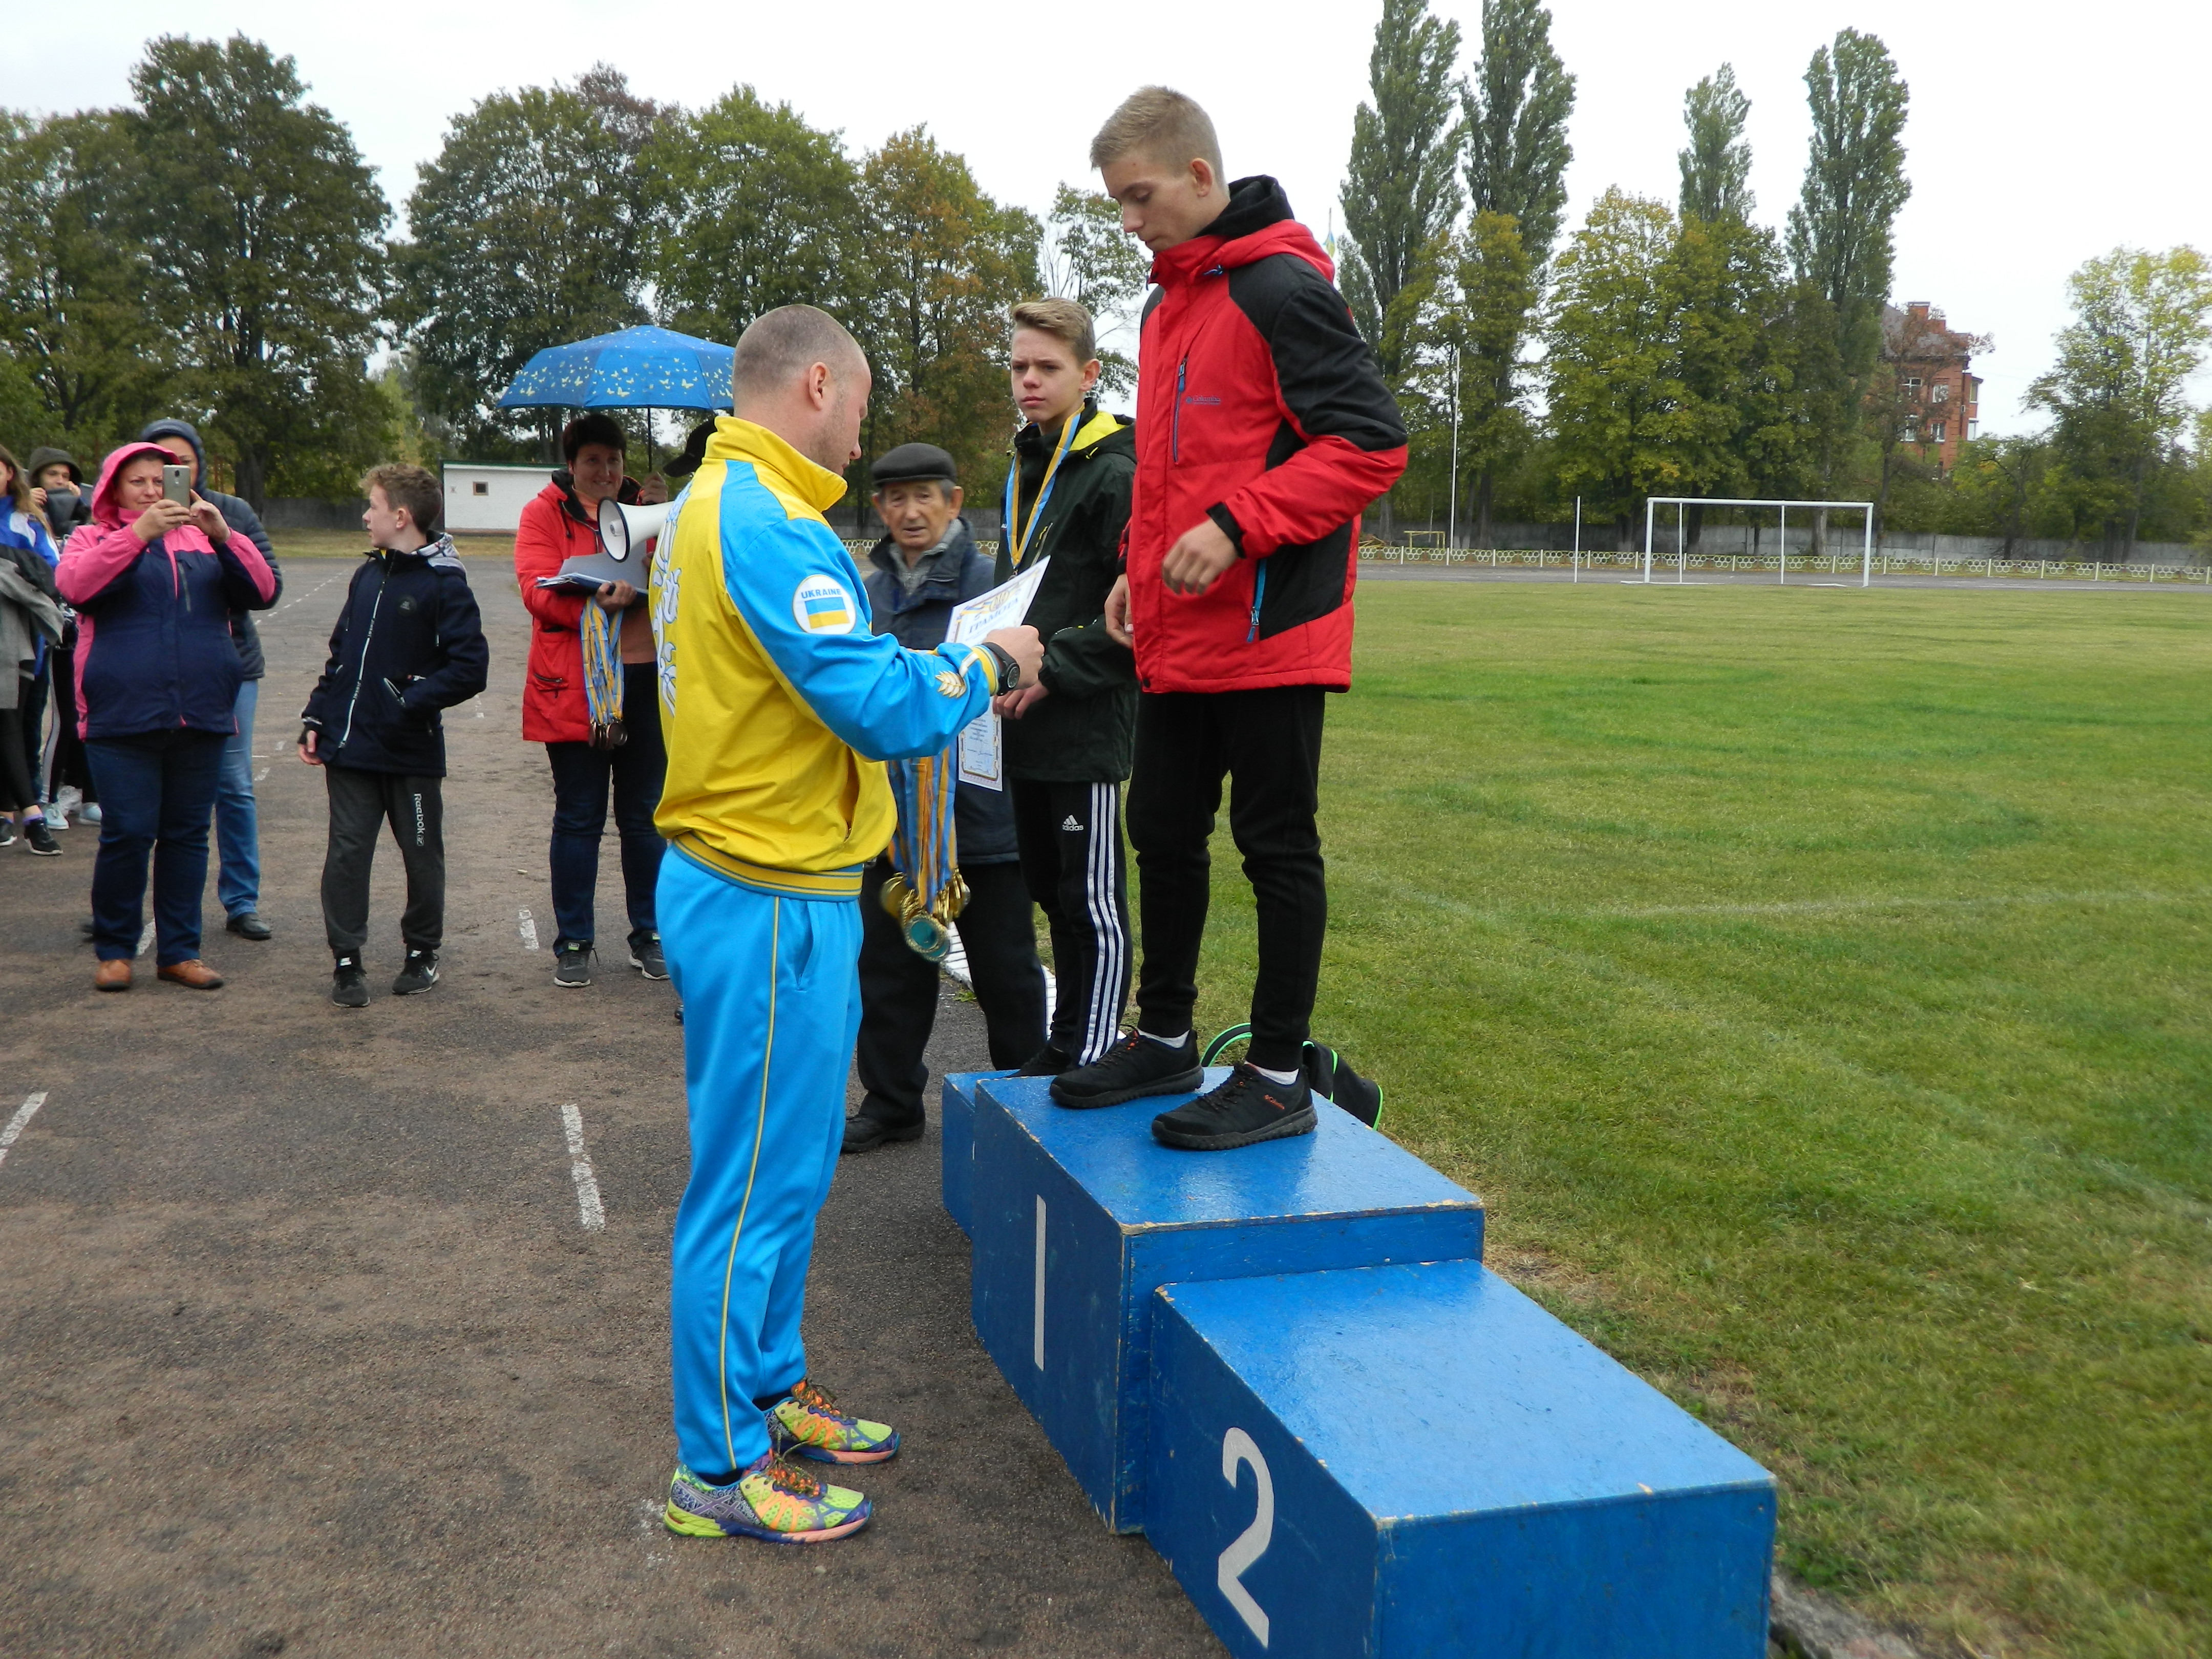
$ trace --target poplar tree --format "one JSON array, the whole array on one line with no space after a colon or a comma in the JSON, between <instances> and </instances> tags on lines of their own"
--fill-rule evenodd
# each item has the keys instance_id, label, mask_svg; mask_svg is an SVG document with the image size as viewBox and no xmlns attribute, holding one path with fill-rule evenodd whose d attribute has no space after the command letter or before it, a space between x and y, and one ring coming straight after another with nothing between
<instances>
[{"instance_id":1,"label":"poplar tree","mask_svg":"<svg viewBox=\"0 0 2212 1659\"><path fill-rule=\"evenodd\" d=\"M1474 212L1505 214L1516 219L1524 252L1539 271L1547 264L1562 222L1566 198L1563 173L1572 155L1565 131L1574 105L1575 82L1549 44L1550 13L1536 0L1484 0L1480 60L1464 90L1467 191Z\"/></svg>"},{"instance_id":2,"label":"poplar tree","mask_svg":"<svg viewBox=\"0 0 2212 1659\"><path fill-rule=\"evenodd\" d=\"M1892 277L1893 222L1910 194L1902 137L1908 106L1908 91L1884 45L1875 36L1844 28L1830 46L1816 49L1806 75L1814 129L1800 201L1790 212L1785 241L1798 286L1795 318L1814 477L1821 495L1832 494L1865 428L1868 392L1881 350L1883 312ZM1814 522L1816 551L1826 526L1822 513Z\"/></svg>"},{"instance_id":3,"label":"poplar tree","mask_svg":"<svg viewBox=\"0 0 2212 1659\"><path fill-rule=\"evenodd\" d=\"M1754 203L1747 184L1752 155L1743 135L1751 102L1738 88L1732 66L1724 63L1715 75L1703 78L1686 93L1683 114L1689 143L1678 155L1680 181L1679 210L1682 219L1749 221Z\"/></svg>"},{"instance_id":4,"label":"poplar tree","mask_svg":"<svg viewBox=\"0 0 2212 1659\"><path fill-rule=\"evenodd\" d=\"M1460 92L1451 79L1462 41L1457 22L1430 16L1426 0L1385 0L1369 61L1372 100L1357 109L1346 179L1340 199L1348 237L1339 260L1341 286L1362 332L1375 349L1386 383L1401 391L1413 368L1413 335L1401 298L1433 277L1421 265L1458 215L1462 198L1456 175L1459 130L1455 118Z\"/></svg>"}]
</instances>

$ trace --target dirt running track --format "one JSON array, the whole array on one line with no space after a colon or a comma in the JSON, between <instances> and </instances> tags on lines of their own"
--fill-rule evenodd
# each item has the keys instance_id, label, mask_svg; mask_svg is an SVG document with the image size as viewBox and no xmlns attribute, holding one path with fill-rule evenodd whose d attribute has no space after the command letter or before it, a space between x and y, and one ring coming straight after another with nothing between
<instances>
[{"instance_id":1,"label":"dirt running track","mask_svg":"<svg viewBox=\"0 0 2212 1659\"><path fill-rule=\"evenodd\" d=\"M1142 1540L1109 1536L975 1342L968 1318L968 1246L937 1204L937 1137L844 1161L821 1226L806 1330L814 1374L906 1435L900 1458L855 1481L878 1503L878 1522L855 1540L812 1550L672 1539L656 1521L672 1457L667 1382L667 1248L688 1158L672 993L621 964L621 902L610 835L598 917L617 954L589 991L554 989L544 848L552 800L542 751L517 735L526 623L501 546L464 549L493 644L493 689L449 717L449 906L442 985L421 999L388 997L398 957L396 849L380 851L368 1010L333 1009L316 894L325 820L321 781L289 748L351 565L319 558L289 563L287 600L261 624L270 663L258 733L266 945L222 933L210 869L206 956L230 981L212 995L154 982L149 954L128 995L94 994L90 951L76 939L97 830L73 826L56 860L0 850L0 1123L36 1091L47 1098L0 1164L0 1655L1201 1655L1220 1650ZM559 1108L575 1102L605 1206L605 1231L584 1231ZM932 1070L981 1063L980 1021L948 997ZM546 950L524 949L518 912L529 908Z\"/></svg>"}]
</instances>

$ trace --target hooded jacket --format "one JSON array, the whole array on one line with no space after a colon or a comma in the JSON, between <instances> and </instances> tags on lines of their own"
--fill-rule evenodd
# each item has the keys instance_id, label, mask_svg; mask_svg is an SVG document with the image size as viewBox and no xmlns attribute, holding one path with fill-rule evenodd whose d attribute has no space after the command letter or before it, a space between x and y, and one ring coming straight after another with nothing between
<instances>
[{"instance_id":1,"label":"hooded jacket","mask_svg":"<svg viewBox=\"0 0 2212 1659\"><path fill-rule=\"evenodd\" d=\"M1074 417L1079 426L1044 501L1034 506L1051 457L1052 444L1034 423L1017 434L1010 483L1018 477L1023 524L1036 520L1025 541L1024 567L1051 559L1024 621L1038 629L1046 648L1038 679L1050 695L1031 705L1021 720L1002 722L1002 740L1009 774L1027 780L1083 782L1120 781L1130 774L1136 684L1132 653L1104 631L1103 605L1120 573L1122 538L1128 523L1137 450L1132 422L1085 404ZM997 559L997 580L1012 579L1014 526L1010 526Z\"/></svg>"},{"instance_id":2,"label":"hooded jacket","mask_svg":"<svg viewBox=\"0 0 2212 1659\"><path fill-rule=\"evenodd\" d=\"M167 454L154 445L140 442L122 445L106 459L93 495L94 524L72 537L55 574L59 592L79 613L79 633L75 658L80 737L92 740L182 728L228 736L235 733L234 704L245 669L228 629L232 611L272 603L277 577L249 537L235 530L219 548L190 522L142 544L114 498L115 477L125 465L138 457Z\"/></svg>"},{"instance_id":3,"label":"hooded jacket","mask_svg":"<svg viewBox=\"0 0 2212 1659\"><path fill-rule=\"evenodd\" d=\"M516 578L532 624L522 705L522 733L527 742L589 742L591 726L585 683L580 631L584 606L597 600L579 594L537 587L538 579L556 575L565 559L592 554L599 547L596 521L586 516L566 468L524 507L519 524L514 557ZM626 478L616 499L633 504L638 493L636 485Z\"/></svg>"},{"instance_id":4,"label":"hooded jacket","mask_svg":"<svg viewBox=\"0 0 2212 1659\"><path fill-rule=\"evenodd\" d=\"M243 498L208 489L205 484L205 460L204 447L195 427L179 419L162 419L149 424L139 435L142 442L157 442L169 435L184 437L195 455L193 488L216 508L233 531L245 533L259 550L276 584L267 599L254 606L236 608L230 617L230 630L244 669L243 679L256 680L265 676L265 660L250 610L265 610L276 605L282 593L282 574L270 538L255 510Z\"/></svg>"},{"instance_id":5,"label":"hooded jacket","mask_svg":"<svg viewBox=\"0 0 2212 1659\"><path fill-rule=\"evenodd\" d=\"M886 536L871 551L864 582L873 634L890 634L909 651L933 651L944 642L955 605L988 592L994 585L992 563L975 547L965 520L956 520L950 539L926 578L909 592L897 574L905 556L895 540ZM1018 858L1012 799L1006 792L957 781L954 799L956 861L960 865L1012 862Z\"/></svg>"},{"instance_id":6,"label":"hooded jacket","mask_svg":"<svg viewBox=\"0 0 2212 1659\"><path fill-rule=\"evenodd\" d=\"M68 492L48 491L46 517L58 545L75 530L91 522L90 501L82 491L82 474L70 453L52 447L42 447L33 450L24 465L26 480L34 484L40 474L50 465L61 465L68 468L73 488Z\"/></svg>"},{"instance_id":7,"label":"hooded jacket","mask_svg":"<svg viewBox=\"0 0 2212 1659\"><path fill-rule=\"evenodd\" d=\"M1358 514L1403 473L1407 441L1395 401L1333 282L1333 266L1270 177L1236 180L1224 211L1206 232L1157 256L1140 335L1137 472L1127 557L1138 682L1146 691L1211 691L1300 684L1348 688ZM1181 536L1210 516L1243 556L1201 596L1170 594L1160 574L1166 553Z\"/></svg>"},{"instance_id":8,"label":"hooded jacket","mask_svg":"<svg viewBox=\"0 0 2212 1659\"><path fill-rule=\"evenodd\" d=\"M344 607L331 636L330 656L301 714L303 725L318 732L317 751L325 764L414 776L444 776L446 769L441 712L481 693L487 683L489 656L477 606L450 536L442 536L411 552L370 550L353 576Z\"/></svg>"}]
</instances>

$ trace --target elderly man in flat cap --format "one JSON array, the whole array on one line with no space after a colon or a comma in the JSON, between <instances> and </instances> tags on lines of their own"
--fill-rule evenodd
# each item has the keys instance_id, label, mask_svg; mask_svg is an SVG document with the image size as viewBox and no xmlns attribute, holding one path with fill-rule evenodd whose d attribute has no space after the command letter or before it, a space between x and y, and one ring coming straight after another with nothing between
<instances>
[{"instance_id":1,"label":"elderly man in flat cap","mask_svg":"<svg viewBox=\"0 0 2212 1659\"><path fill-rule=\"evenodd\" d=\"M935 446L911 442L888 452L871 466L874 507L889 531L865 562L865 581L874 632L892 634L909 650L932 651L945 638L953 607L993 586L994 561L976 549L961 511L963 497L952 456ZM1011 799L1007 793L963 781L957 785L953 805L957 865L970 896L956 924L975 992L986 1019L992 1066L1004 1070L1021 1066L1045 1042L1045 983L1036 949L1032 904L1020 875ZM938 967L906 945L898 922L882 908L879 893L894 870L889 857L879 857L865 872L861 902L864 932L860 962L862 1011L856 1065L866 1097L844 1129L843 1151L852 1153L922 1135L926 1050L939 995Z\"/></svg>"}]
</instances>

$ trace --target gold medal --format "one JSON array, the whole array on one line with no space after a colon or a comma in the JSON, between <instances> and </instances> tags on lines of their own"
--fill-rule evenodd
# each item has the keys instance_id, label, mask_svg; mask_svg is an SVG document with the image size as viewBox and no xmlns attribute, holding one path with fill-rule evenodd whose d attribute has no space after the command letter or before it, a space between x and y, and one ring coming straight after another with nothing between
<instances>
[{"instance_id":1,"label":"gold medal","mask_svg":"<svg viewBox=\"0 0 2212 1659\"><path fill-rule=\"evenodd\" d=\"M879 892L879 899L884 912L895 919L902 917L909 890L903 876L895 874L887 879Z\"/></svg>"}]
</instances>

